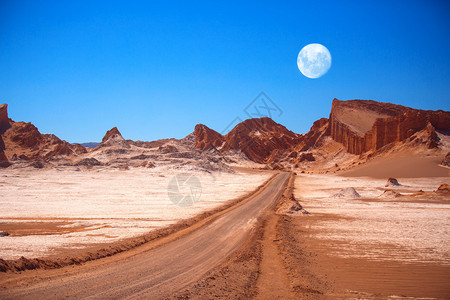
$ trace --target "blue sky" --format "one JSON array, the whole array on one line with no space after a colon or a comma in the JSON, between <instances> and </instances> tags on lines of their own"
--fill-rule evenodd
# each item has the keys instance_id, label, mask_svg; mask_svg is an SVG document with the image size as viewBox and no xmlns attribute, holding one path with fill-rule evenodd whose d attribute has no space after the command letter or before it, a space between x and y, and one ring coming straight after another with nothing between
<instances>
[{"instance_id":1,"label":"blue sky","mask_svg":"<svg viewBox=\"0 0 450 300\"><path fill-rule=\"evenodd\" d=\"M0 0L0 103L9 103L9 115L13 120L32 122L44 133L53 133L71 142L99 141L108 129L117 126L125 138L147 140L173 137L180 138L192 132L195 124L202 123L221 132L236 118L246 119L244 109L263 90L284 113L274 115L273 119L297 133L307 132L314 121L329 114L332 99L371 99L425 109L450 109L450 1L260 1L251 2L231 1L179 1L42 1ZM330 71L320 79L308 79L301 74L296 63L298 52L308 43L321 43L330 50L333 60Z\"/></svg>"}]
</instances>

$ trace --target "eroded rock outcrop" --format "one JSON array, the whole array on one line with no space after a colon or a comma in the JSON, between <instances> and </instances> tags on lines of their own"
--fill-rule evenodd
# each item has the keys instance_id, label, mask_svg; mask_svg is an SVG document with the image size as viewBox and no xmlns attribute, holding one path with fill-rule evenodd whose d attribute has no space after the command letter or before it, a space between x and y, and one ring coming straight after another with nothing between
<instances>
[{"instance_id":1,"label":"eroded rock outcrop","mask_svg":"<svg viewBox=\"0 0 450 300\"><path fill-rule=\"evenodd\" d=\"M390 143L402 141L414 135L415 133L425 129L429 132L429 136L427 144L429 148L437 146L436 134L435 130L448 130L450 127L450 112L440 111L427 111L414 109L389 103L382 103L370 100L354 100L342 101L334 99L332 105L332 109L330 115L330 133L332 138L336 141L343 144L348 152L354 154L361 154L368 151L375 151Z\"/></svg>"},{"instance_id":2,"label":"eroded rock outcrop","mask_svg":"<svg viewBox=\"0 0 450 300\"><path fill-rule=\"evenodd\" d=\"M83 146L76 144L71 144L59 138L52 134L41 134L37 128L32 123L18 122L12 122L12 126L3 135L7 150L7 152L11 153L11 157L24 155L32 159L39 158L51 159L63 156L69 156L74 154L80 154L88 152Z\"/></svg>"},{"instance_id":3,"label":"eroded rock outcrop","mask_svg":"<svg viewBox=\"0 0 450 300\"><path fill-rule=\"evenodd\" d=\"M304 134L302 143L299 145L303 146L298 150L303 151L304 151L309 149L315 146L319 146L320 140L321 142L322 137L331 135L330 134L330 124L329 119L325 118L322 118L314 122L308 133Z\"/></svg>"},{"instance_id":4,"label":"eroded rock outcrop","mask_svg":"<svg viewBox=\"0 0 450 300\"><path fill-rule=\"evenodd\" d=\"M276 161L278 155L271 155L274 151L278 151L281 154L302 142L302 136L291 131L282 125L278 124L268 117L258 118L245 120L234 127L225 137L225 142L220 151L237 150L241 150L250 159L259 163L267 163L270 161Z\"/></svg>"},{"instance_id":5,"label":"eroded rock outcrop","mask_svg":"<svg viewBox=\"0 0 450 300\"><path fill-rule=\"evenodd\" d=\"M104 148L102 147L122 148L127 149L131 148L130 144L123 138L120 132L117 128L118 127L113 127L113 128L107 131L102 140L102 142L94 149Z\"/></svg>"},{"instance_id":6,"label":"eroded rock outcrop","mask_svg":"<svg viewBox=\"0 0 450 300\"><path fill-rule=\"evenodd\" d=\"M102 164L101 162L94 158L84 158L73 164L76 166L101 166Z\"/></svg>"},{"instance_id":7,"label":"eroded rock outcrop","mask_svg":"<svg viewBox=\"0 0 450 300\"><path fill-rule=\"evenodd\" d=\"M1 105L0 106L0 134L3 134L7 129L11 127L8 116L7 108L7 104L3 104Z\"/></svg>"},{"instance_id":8,"label":"eroded rock outcrop","mask_svg":"<svg viewBox=\"0 0 450 300\"><path fill-rule=\"evenodd\" d=\"M388 177L387 184L386 182L385 187L394 187L401 186L401 185L396 178L394 178L390 177L389 179Z\"/></svg>"},{"instance_id":9,"label":"eroded rock outcrop","mask_svg":"<svg viewBox=\"0 0 450 300\"><path fill-rule=\"evenodd\" d=\"M5 168L10 166L10 163L5 153L6 147L2 137L3 133L10 127L10 125L7 112L7 104L4 104L0 105L0 168Z\"/></svg>"},{"instance_id":10,"label":"eroded rock outcrop","mask_svg":"<svg viewBox=\"0 0 450 300\"><path fill-rule=\"evenodd\" d=\"M221 147L225 140L223 136L219 133L213 130L202 124L197 124L195 127L194 133L195 137L195 146L197 149L204 150L211 148L216 148Z\"/></svg>"},{"instance_id":11,"label":"eroded rock outcrop","mask_svg":"<svg viewBox=\"0 0 450 300\"><path fill-rule=\"evenodd\" d=\"M435 192L437 193L444 194L450 194L450 185L448 184L441 184Z\"/></svg>"},{"instance_id":12,"label":"eroded rock outcrop","mask_svg":"<svg viewBox=\"0 0 450 300\"><path fill-rule=\"evenodd\" d=\"M14 122L8 118L7 109L7 105L5 104L0 106L0 150L0 158L3 162L2 165L6 165L5 160L7 156L14 160L20 159L22 160L57 159L60 157L86 153L87 151L84 147L78 144L72 144L60 139L55 134L41 134L34 124L23 122Z\"/></svg>"}]
</instances>

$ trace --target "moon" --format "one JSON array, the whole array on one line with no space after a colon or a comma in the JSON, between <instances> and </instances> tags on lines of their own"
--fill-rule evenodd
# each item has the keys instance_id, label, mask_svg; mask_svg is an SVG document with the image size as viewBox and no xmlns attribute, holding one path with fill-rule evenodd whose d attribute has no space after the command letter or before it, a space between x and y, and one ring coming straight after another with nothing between
<instances>
[{"instance_id":1,"label":"moon","mask_svg":"<svg viewBox=\"0 0 450 300\"><path fill-rule=\"evenodd\" d=\"M312 43L302 48L298 55L297 64L299 69L303 75L309 78L318 78L322 76L327 73L331 66L331 55L328 49L324 46L316 43Z\"/></svg>"}]
</instances>

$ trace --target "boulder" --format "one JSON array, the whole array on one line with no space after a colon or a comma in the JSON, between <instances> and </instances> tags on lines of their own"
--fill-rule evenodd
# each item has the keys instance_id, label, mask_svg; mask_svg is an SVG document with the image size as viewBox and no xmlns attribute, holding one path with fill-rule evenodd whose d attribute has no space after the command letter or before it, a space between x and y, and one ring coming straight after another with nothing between
<instances>
[{"instance_id":1,"label":"boulder","mask_svg":"<svg viewBox=\"0 0 450 300\"><path fill-rule=\"evenodd\" d=\"M450 185L446 184L441 184L436 191L437 193L444 194L449 194L450 192Z\"/></svg>"},{"instance_id":2,"label":"boulder","mask_svg":"<svg viewBox=\"0 0 450 300\"><path fill-rule=\"evenodd\" d=\"M389 178L387 181L386 185L384 186L387 187L392 187L401 186L401 185L396 178Z\"/></svg>"}]
</instances>

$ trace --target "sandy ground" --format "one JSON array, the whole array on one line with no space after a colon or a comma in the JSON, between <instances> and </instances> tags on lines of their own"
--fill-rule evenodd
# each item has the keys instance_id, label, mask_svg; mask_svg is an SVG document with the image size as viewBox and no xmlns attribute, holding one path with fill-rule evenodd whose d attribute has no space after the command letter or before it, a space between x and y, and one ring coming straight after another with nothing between
<instances>
[{"instance_id":1,"label":"sandy ground","mask_svg":"<svg viewBox=\"0 0 450 300\"><path fill-rule=\"evenodd\" d=\"M278 205L268 212L259 220L252 219L252 233L240 247L215 267L210 264L208 273L201 276L197 273L194 281L177 292L171 294L170 299L240 298L273 299L364 299L407 298L446 299L450 297L448 285L450 278L450 250L448 243L450 228L450 199L446 196L378 198L388 188L408 196L420 189L432 193L440 184L448 181L448 177L416 178L397 178L402 186L385 188L386 179L360 178L331 175L300 175L296 177L294 193L297 199L310 214L298 213L279 213ZM26 277L33 281L42 274L67 273L67 268L59 270L42 270L25 272ZM354 199L347 197L338 198L333 195L348 187L353 187L362 197ZM134 251L147 251L138 248L94 263L102 266L110 259L120 262L120 256L135 257ZM72 268L76 275L91 269L88 264ZM51 292L50 286L58 290L58 284L46 286L44 280L40 285L45 292ZM12 274L20 281L26 280L19 274ZM289 188L285 192L287 201L291 192ZM114 264L113 268L120 268L120 264ZM125 263L130 264L133 260L127 259ZM164 251L157 257L164 257ZM66 294L72 290L67 288Z\"/></svg>"},{"instance_id":2,"label":"sandy ground","mask_svg":"<svg viewBox=\"0 0 450 300\"><path fill-rule=\"evenodd\" d=\"M199 179L201 186L201 193L197 202L191 207L180 207L171 202L168 195L168 183L177 174L185 173L184 170L171 171L163 168L145 169L140 168L123 171L111 169L85 170L78 171L68 168L41 170L20 169L1 171L0 176L0 231L7 231L11 236L0 237L0 259L16 259L22 256L30 258L57 255L59 250L83 247L90 244L109 243L122 239L139 235L193 216L221 205L227 201L243 195L254 189L270 177L269 173L249 174L239 172L235 174L225 173L211 173L201 172L191 173Z\"/></svg>"},{"instance_id":3,"label":"sandy ground","mask_svg":"<svg viewBox=\"0 0 450 300\"><path fill-rule=\"evenodd\" d=\"M290 175L285 173L272 178L261 190L233 206L202 221L203 225L177 238L165 237L171 240L158 246L151 242L125 252L107 258L68 268L52 270L33 270L22 274L10 273L0 276L0 298L9 299L66 298L132 298L147 298L158 299L173 295L177 291L202 278L209 271L223 262L242 247L251 245L251 235L258 227L258 217L270 207L272 207L283 192ZM249 279L243 276L252 270L254 265L250 261L246 267L235 266L236 271L241 270L240 277L233 277L241 287L249 287L246 293L239 290L231 291L245 296L253 294L251 287L256 278L254 273ZM238 257L245 260L245 251ZM236 262L234 255L229 261ZM205 298L215 298L214 294Z\"/></svg>"},{"instance_id":4,"label":"sandy ground","mask_svg":"<svg viewBox=\"0 0 450 300\"><path fill-rule=\"evenodd\" d=\"M416 178L427 177L450 177L450 168L439 165L445 156L446 153L438 155L425 155L421 153L416 154L412 153L408 153L408 155L403 154L386 157L377 158L353 169L340 173L344 176L355 177L369 176L369 177L382 179L392 177Z\"/></svg>"},{"instance_id":5,"label":"sandy ground","mask_svg":"<svg viewBox=\"0 0 450 300\"><path fill-rule=\"evenodd\" d=\"M295 196L311 214L297 218L289 218L283 226L286 239L291 239L290 246L285 246L285 255L294 248L298 257L293 264L303 261L297 268L310 277L311 295L323 294L332 297L361 297L370 298L396 296L446 298L450 297L450 289L448 285L450 278L450 245L449 241L450 223L450 200L448 196L419 198L421 197L377 198L388 188L407 195L422 190L430 192L436 190L439 185L449 181L449 177L413 178L397 178L402 186L385 188L387 178L381 179L348 177L328 175L305 175L296 177ZM343 188L352 187L362 196L358 199L338 198L333 196Z\"/></svg>"}]
</instances>

